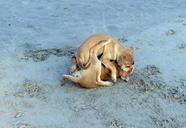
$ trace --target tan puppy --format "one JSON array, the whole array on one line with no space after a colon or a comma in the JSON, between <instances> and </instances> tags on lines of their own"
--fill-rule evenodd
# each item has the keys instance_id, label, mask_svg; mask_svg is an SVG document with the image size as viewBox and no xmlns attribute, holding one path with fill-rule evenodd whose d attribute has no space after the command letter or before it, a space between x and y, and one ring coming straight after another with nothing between
<instances>
[{"instance_id":1,"label":"tan puppy","mask_svg":"<svg viewBox=\"0 0 186 128\"><path fill-rule=\"evenodd\" d=\"M72 75L63 75L64 78L71 80L76 83L80 85L81 87L88 88L93 88L101 86L112 86L113 84L112 82L106 81L102 81L101 78L102 73L108 73L107 71L103 72L102 71L102 65L101 61L97 58L97 54L98 50L104 46L110 44L108 43L112 43L109 41L105 41L107 42L102 42L96 45L90 49L90 56L91 56L89 60L90 62L90 66L88 68L73 72ZM106 74L105 76L107 76Z\"/></svg>"},{"instance_id":2,"label":"tan puppy","mask_svg":"<svg viewBox=\"0 0 186 128\"><path fill-rule=\"evenodd\" d=\"M97 81L92 81L95 76L93 67L89 66L91 67L87 72L83 71L87 69L81 69L80 71L76 71L70 75L63 75L62 84L63 86L65 83L65 82L67 79L72 81L80 85L81 87L89 89L92 88L94 88L102 86L112 86L113 83L112 82L108 82L106 81L111 80L111 78L110 69L109 71L106 67L102 66L101 67L101 74L100 79L104 81L104 84L101 83L100 86ZM125 76L127 77L129 73L130 72L132 71L127 72L123 72L119 66L114 62L112 62L116 67L117 73L117 77L121 76ZM80 78L78 77L82 75L82 74L84 75ZM97 77L99 77L98 75ZM92 74L89 74L90 73Z\"/></svg>"},{"instance_id":3,"label":"tan puppy","mask_svg":"<svg viewBox=\"0 0 186 128\"><path fill-rule=\"evenodd\" d=\"M76 55L76 60L74 64L72 65L71 69L71 73L73 73L77 68L78 65L81 70L81 68L85 69L90 65L90 61L89 58L91 58L89 51L90 47L91 48L102 41L110 41L112 42L108 44L98 50L97 55L98 56L102 54L101 61L105 66L107 68L111 71L111 78L115 83L116 81L117 75L117 71L116 66L112 63L109 61L116 61L117 63L123 71L123 72L125 72L120 74L125 74L120 76L123 80L127 80L129 75L131 75L133 72L134 68L133 51L135 50L131 49L128 49L124 47L116 40L109 36L105 35L98 34L90 37L86 40L84 42L77 50ZM127 76L126 72L127 73L129 74Z\"/></svg>"}]
</instances>

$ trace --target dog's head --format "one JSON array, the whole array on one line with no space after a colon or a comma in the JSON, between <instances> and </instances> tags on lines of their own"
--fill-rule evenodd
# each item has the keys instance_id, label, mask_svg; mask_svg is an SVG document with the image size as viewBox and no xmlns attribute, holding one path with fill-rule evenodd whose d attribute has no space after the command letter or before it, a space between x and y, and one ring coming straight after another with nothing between
<instances>
[{"instance_id":1,"label":"dog's head","mask_svg":"<svg viewBox=\"0 0 186 128\"><path fill-rule=\"evenodd\" d=\"M133 73L134 69L134 59L133 55L135 50L134 48L129 48L131 49L127 49L123 51L120 55L120 56L117 57L117 63L120 69L119 70L119 76L122 77L120 78L124 80L128 79L129 76Z\"/></svg>"},{"instance_id":2,"label":"dog's head","mask_svg":"<svg viewBox=\"0 0 186 128\"><path fill-rule=\"evenodd\" d=\"M134 71L134 67L132 68L130 68L130 70L128 72L124 71L119 67L118 68L118 74L121 79L127 81L129 80L129 76L132 75L133 71Z\"/></svg>"}]
</instances>

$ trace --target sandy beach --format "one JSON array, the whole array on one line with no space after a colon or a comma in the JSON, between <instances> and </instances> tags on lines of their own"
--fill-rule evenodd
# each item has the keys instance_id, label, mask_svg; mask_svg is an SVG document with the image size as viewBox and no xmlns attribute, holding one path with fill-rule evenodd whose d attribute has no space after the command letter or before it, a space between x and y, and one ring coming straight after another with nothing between
<instances>
[{"instance_id":1,"label":"sandy beach","mask_svg":"<svg viewBox=\"0 0 186 128\"><path fill-rule=\"evenodd\" d=\"M0 0L0 128L186 128L186 12L186 0L180 0L175 1L169 0L142 0L138 1L132 0L102 0L98 1L94 0L60 0L56 1L48 0L43 0L39 1L33 0ZM101 33L110 35L121 42L123 46L137 48L135 55L135 70L128 83L118 79L113 87L105 87L94 89L84 89L69 81L63 86L61 86L60 79L63 74L68 74L71 63L71 58L75 53L76 50L85 39L91 35L97 33Z\"/></svg>"}]
</instances>

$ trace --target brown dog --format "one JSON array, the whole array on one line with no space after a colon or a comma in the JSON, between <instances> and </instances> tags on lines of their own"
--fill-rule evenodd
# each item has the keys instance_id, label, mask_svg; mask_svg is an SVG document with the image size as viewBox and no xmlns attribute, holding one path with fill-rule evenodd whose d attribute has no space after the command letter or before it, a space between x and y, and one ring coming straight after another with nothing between
<instances>
[{"instance_id":1,"label":"brown dog","mask_svg":"<svg viewBox=\"0 0 186 128\"><path fill-rule=\"evenodd\" d=\"M63 75L63 78L66 79L72 80L74 82L78 84L82 87L87 88L93 88L103 86L112 86L113 84L112 82L106 81L102 81L105 80L111 80L111 77L110 70L106 68L106 67L102 65L101 61L97 58L97 54L96 54L98 50L108 43L110 42L108 41L106 42L102 42L98 44L90 49L90 54L91 58L90 59L90 65L87 69L83 69L73 72L72 75ZM128 76L129 72L131 72L132 71L124 72L123 72L119 66L115 63L115 61L110 62L115 66L116 70L117 77L118 76ZM63 82L65 82L64 80Z\"/></svg>"},{"instance_id":2,"label":"brown dog","mask_svg":"<svg viewBox=\"0 0 186 128\"><path fill-rule=\"evenodd\" d=\"M109 36L105 35L97 34L99 35L94 35L90 37L77 49L76 56L76 60L74 64L72 65L71 69L71 73L72 73L77 70L77 66L79 66L81 70L82 69L86 69L90 65L91 57L89 50L91 48L102 41L110 41L112 42L108 44L98 50L96 54L98 55L96 56L102 55L101 59L100 59L101 61L105 66L107 68L111 71L111 79L115 82L116 82L117 76L117 72L116 65L115 65L109 61L116 61L116 62L120 67L123 71L123 73L119 74L122 76L120 76L123 80L127 80L129 75L130 76L133 72L134 68L133 51L135 50L131 49L128 49L124 47L116 40ZM126 75L121 75L124 74Z\"/></svg>"},{"instance_id":3,"label":"brown dog","mask_svg":"<svg viewBox=\"0 0 186 128\"><path fill-rule=\"evenodd\" d=\"M106 81L101 80L101 75L104 76L106 76L105 78L107 77L108 73L109 72L105 71L102 72L102 65L101 61L97 58L97 53L99 49L106 45L110 43L109 41L105 41L107 42L102 42L98 44L91 48L90 49L90 57L91 55L89 62L90 60L90 66L88 68L73 72L72 75L63 75L64 78L71 80L76 83L80 85L82 87L89 88L93 88L101 86L112 86L113 84L112 82ZM105 73L107 74L103 74L101 73Z\"/></svg>"}]
</instances>

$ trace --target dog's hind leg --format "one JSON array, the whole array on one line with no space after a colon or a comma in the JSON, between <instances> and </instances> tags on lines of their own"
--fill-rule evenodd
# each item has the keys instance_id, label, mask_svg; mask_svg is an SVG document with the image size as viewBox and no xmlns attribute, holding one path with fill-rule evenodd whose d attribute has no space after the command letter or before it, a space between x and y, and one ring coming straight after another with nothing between
<instances>
[{"instance_id":1,"label":"dog's hind leg","mask_svg":"<svg viewBox=\"0 0 186 128\"><path fill-rule=\"evenodd\" d=\"M98 44L97 44L91 48L90 47L89 54L89 58L85 66L84 65L84 69L87 69L89 67L92 60L92 58L90 57L94 56L96 60L97 58L98 60L97 56L98 50L104 46L112 42L110 41L112 40L106 40L108 41L103 41Z\"/></svg>"},{"instance_id":2,"label":"dog's hind leg","mask_svg":"<svg viewBox=\"0 0 186 128\"><path fill-rule=\"evenodd\" d=\"M79 79L73 76L69 75L63 75L63 78L70 80L76 83L78 83L78 81Z\"/></svg>"},{"instance_id":3,"label":"dog's hind leg","mask_svg":"<svg viewBox=\"0 0 186 128\"><path fill-rule=\"evenodd\" d=\"M77 68L78 65L77 64L76 57L73 57L72 60L72 65L70 69L70 74L74 73L77 69L78 67Z\"/></svg>"},{"instance_id":4,"label":"dog's hind leg","mask_svg":"<svg viewBox=\"0 0 186 128\"><path fill-rule=\"evenodd\" d=\"M111 72L111 78L115 83L117 80L117 74L116 67L111 63L109 59L102 59L101 61L104 65L104 66L110 70Z\"/></svg>"},{"instance_id":5,"label":"dog's hind leg","mask_svg":"<svg viewBox=\"0 0 186 128\"><path fill-rule=\"evenodd\" d=\"M105 87L110 87L114 84L112 82L108 81L99 81L98 80L97 85Z\"/></svg>"},{"instance_id":6,"label":"dog's hind leg","mask_svg":"<svg viewBox=\"0 0 186 128\"><path fill-rule=\"evenodd\" d=\"M111 86L114 84L112 82L106 81L102 81L101 78L101 70L102 66L101 62L97 57L97 53L100 48L106 45L111 42L109 39L108 41L102 42L96 45L90 49L91 62L95 65L97 71L96 75L96 79L97 85L104 86Z\"/></svg>"},{"instance_id":7,"label":"dog's hind leg","mask_svg":"<svg viewBox=\"0 0 186 128\"><path fill-rule=\"evenodd\" d=\"M96 78L96 83L97 85L109 87L113 85L113 83L109 81L102 81L100 77L101 75L101 69L97 71Z\"/></svg>"},{"instance_id":8,"label":"dog's hind leg","mask_svg":"<svg viewBox=\"0 0 186 128\"><path fill-rule=\"evenodd\" d=\"M93 59L97 61L98 60L99 62L99 59L97 57L98 50L104 46L112 42L110 41L112 40L106 40L108 41L101 42L98 44L97 44L91 48L90 49L89 53L90 52L89 56L90 54L89 60L87 64L90 63L91 59L92 56L93 58Z\"/></svg>"}]
</instances>

